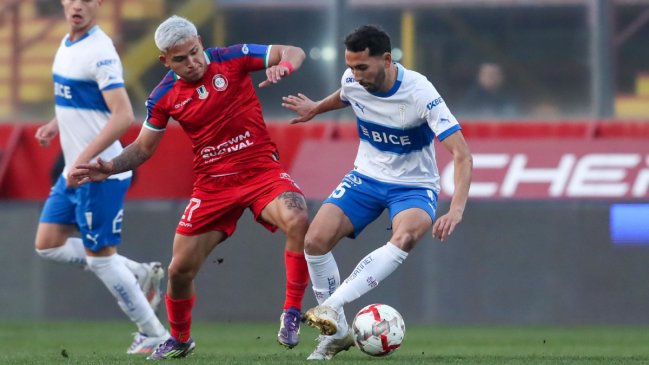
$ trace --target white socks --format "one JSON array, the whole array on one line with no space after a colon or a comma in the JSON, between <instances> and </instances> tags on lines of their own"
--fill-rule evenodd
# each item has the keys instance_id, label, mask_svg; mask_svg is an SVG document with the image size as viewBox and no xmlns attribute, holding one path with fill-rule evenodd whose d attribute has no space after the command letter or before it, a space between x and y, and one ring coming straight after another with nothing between
<instances>
[{"instance_id":1,"label":"white socks","mask_svg":"<svg viewBox=\"0 0 649 365\"><path fill-rule=\"evenodd\" d=\"M313 290L318 304L322 304L325 300L331 296L340 284L340 276L337 264L331 252L320 256L304 254L307 262L309 274L311 278Z\"/></svg>"},{"instance_id":2,"label":"white socks","mask_svg":"<svg viewBox=\"0 0 649 365\"><path fill-rule=\"evenodd\" d=\"M390 242L385 245L378 248L363 258L357 265L351 274L338 288L335 293L325 300L322 304L337 308L358 298L377 286L393 272L407 258L408 253L402 250Z\"/></svg>"},{"instance_id":3,"label":"white socks","mask_svg":"<svg viewBox=\"0 0 649 365\"><path fill-rule=\"evenodd\" d=\"M408 254L390 242L378 248L363 258L357 265L350 276L341 284L338 267L331 252L320 256L305 255L312 283L314 293L319 304L330 306L339 312L338 332L333 337L338 338L345 336L348 331L348 326L343 309L343 305L353 301L377 286L393 272L407 258Z\"/></svg>"},{"instance_id":4,"label":"white socks","mask_svg":"<svg viewBox=\"0 0 649 365\"><path fill-rule=\"evenodd\" d=\"M60 263L76 265L82 267L86 267L86 253L81 238L68 238L64 245L58 247L46 249L36 249L36 252L42 257Z\"/></svg>"},{"instance_id":5,"label":"white socks","mask_svg":"<svg viewBox=\"0 0 649 365\"><path fill-rule=\"evenodd\" d=\"M122 310L133 322L137 324L139 332L148 336L152 336L156 337L165 335L166 331L154 313L140 288L134 275L117 255L103 257L95 257L89 256L86 258L88 266L105 285L111 293L117 300L119 306Z\"/></svg>"},{"instance_id":6,"label":"white socks","mask_svg":"<svg viewBox=\"0 0 649 365\"><path fill-rule=\"evenodd\" d=\"M122 262L136 277L141 278L147 275L147 268L141 263L136 262L124 256L117 254L115 254L116 258Z\"/></svg>"},{"instance_id":7,"label":"white socks","mask_svg":"<svg viewBox=\"0 0 649 365\"><path fill-rule=\"evenodd\" d=\"M84 268L87 266L86 255L85 249L81 238L72 237L67 239L64 245L58 247L47 249L36 249L37 254L46 259L60 263L77 265ZM117 253L116 257L124 263L127 267L135 276L140 277L146 274L146 268L140 263L136 262L118 254Z\"/></svg>"},{"instance_id":8,"label":"white socks","mask_svg":"<svg viewBox=\"0 0 649 365\"><path fill-rule=\"evenodd\" d=\"M328 252L327 254L319 256L305 254L305 258L307 262L309 273L312 283L312 288L319 304L321 304L327 299L336 291L340 284L340 276L337 264L331 252ZM342 306L335 308L339 315L338 332L331 337L337 338L341 338L347 335L348 329L348 324Z\"/></svg>"}]
</instances>

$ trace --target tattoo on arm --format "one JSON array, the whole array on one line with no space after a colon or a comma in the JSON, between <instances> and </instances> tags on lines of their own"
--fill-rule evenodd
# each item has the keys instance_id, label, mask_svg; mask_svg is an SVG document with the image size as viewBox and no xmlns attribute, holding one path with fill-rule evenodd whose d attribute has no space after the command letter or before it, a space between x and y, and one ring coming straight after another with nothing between
<instances>
[{"instance_id":1,"label":"tattoo on arm","mask_svg":"<svg viewBox=\"0 0 649 365\"><path fill-rule=\"evenodd\" d=\"M150 156L142 150L139 147L136 143L132 143L123 150L121 154L116 157L112 160L113 164L113 174L119 173L131 170L137 167L147 160Z\"/></svg>"},{"instance_id":2,"label":"tattoo on arm","mask_svg":"<svg viewBox=\"0 0 649 365\"><path fill-rule=\"evenodd\" d=\"M278 198L283 200L287 208L291 209L304 210L306 209L306 203L304 197L300 194L296 192L285 192L280 194Z\"/></svg>"}]
</instances>

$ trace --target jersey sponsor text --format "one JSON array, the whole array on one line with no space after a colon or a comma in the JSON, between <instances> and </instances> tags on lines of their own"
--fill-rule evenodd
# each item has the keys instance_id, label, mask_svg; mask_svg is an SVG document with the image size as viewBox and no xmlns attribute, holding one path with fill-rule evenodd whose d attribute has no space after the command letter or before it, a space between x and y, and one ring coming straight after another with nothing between
<instances>
[{"instance_id":1,"label":"jersey sponsor text","mask_svg":"<svg viewBox=\"0 0 649 365\"><path fill-rule=\"evenodd\" d=\"M66 99L72 99L72 94L70 86L61 84L55 81L54 86L54 92L55 96L62 97Z\"/></svg>"},{"instance_id":2,"label":"jersey sponsor text","mask_svg":"<svg viewBox=\"0 0 649 365\"><path fill-rule=\"evenodd\" d=\"M253 145L250 131L246 131L245 133L234 137L220 144L216 147L210 146L205 147L201 152L202 157L205 161L206 164L213 162L219 159L225 155L231 153L237 152L242 150Z\"/></svg>"}]
</instances>

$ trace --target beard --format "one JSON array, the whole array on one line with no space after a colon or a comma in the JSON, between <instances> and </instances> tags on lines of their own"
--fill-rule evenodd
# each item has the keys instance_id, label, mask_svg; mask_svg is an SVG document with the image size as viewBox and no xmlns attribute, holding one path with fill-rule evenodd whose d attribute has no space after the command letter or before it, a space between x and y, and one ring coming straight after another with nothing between
<instances>
[{"instance_id":1,"label":"beard","mask_svg":"<svg viewBox=\"0 0 649 365\"><path fill-rule=\"evenodd\" d=\"M376 76L374 80L374 82L368 83L360 83L362 87L363 87L369 92L374 93L378 92L383 85L385 81L386 77L386 72L382 69Z\"/></svg>"}]
</instances>

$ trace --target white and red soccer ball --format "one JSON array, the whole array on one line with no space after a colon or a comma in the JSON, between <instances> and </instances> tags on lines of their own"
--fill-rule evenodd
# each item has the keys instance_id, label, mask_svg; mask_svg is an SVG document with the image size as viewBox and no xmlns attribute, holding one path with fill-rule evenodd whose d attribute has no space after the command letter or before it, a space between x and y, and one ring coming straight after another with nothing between
<instances>
[{"instance_id":1,"label":"white and red soccer ball","mask_svg":"<svg viewBox=\"0 0 649 365\"><path fill-rule=\"evenodd\" d=\"M390 354L399 348L405 336L405 324L402 317L398 311L388 305L382 304L372 304L365 307L358 312L354 318L352 326L354 333L354 337L357 347L363 352L372 356L385 356Z\"/></svg>"}]
</instances>

